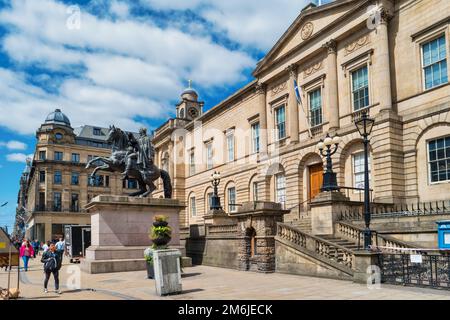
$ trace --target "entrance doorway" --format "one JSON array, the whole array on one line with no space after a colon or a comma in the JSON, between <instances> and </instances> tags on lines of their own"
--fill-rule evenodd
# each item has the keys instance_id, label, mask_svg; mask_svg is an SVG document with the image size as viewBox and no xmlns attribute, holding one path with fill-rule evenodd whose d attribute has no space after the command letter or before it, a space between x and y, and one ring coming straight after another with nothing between
<instances>
[{"instance_id":1,"label":"entrance doorway","mask_svg":"<svg viewBox=\"0 0 450 320\"><path fill-rule=\"evenodd\" d=\"M313 165L309 166L309 197L308 197L311 201L318 193L319 195L323 182L323 163Z\"/></svg>"}]
</instances>

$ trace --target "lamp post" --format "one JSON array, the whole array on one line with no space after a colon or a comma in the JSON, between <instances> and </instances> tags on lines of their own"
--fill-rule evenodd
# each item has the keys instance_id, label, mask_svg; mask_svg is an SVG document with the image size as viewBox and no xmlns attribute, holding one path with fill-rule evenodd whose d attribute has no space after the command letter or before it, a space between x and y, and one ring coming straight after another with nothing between
<instances>
[{"instance_id":1,"label":"lamp post","mask_svg":"<svg viewBox=\"0 0 450 320\"><path fill-rule=\"evenodd\" d=\"M218 186L220 182L221 176L220 178L220 173L215 171L211 176L210 180L214 189L212 198L211 199L211 205L210 209L213 210L222 210L222 208L220 202L220 198L218 194Z\"/></svg>"},{"instance_id":2,"label":"lamp post","mask_svg":"<svg viewBox=\"0 0 450 320\"><path fill-rule=\"evenodd\" d=\"M370 141L368 138L372 131L375 120L369 117L368 116L366 111L363 112L360 119L356 120L355 124L360 134L363 138L364 150L364 218L365 222L364 239L364 248L369 251L371 244L371 237L370 222L371 218L370 203L369 184L368 147Z\"/></svg>"},{"instance_id":3,"label":"lamp post","mask_svg":"<svg viewBox=\"0 0 450 320\"><path fill-rule=\"evenodd\" d=\"M321 155L326 157L326 169L323 175L323 184L320 191L334 191L338 190L336 174L333 170L333 168L331 156L337 151L340 141L340 137L336 135L332 139L327 132L325 139L321 140L317 145Z\"/></svg>"}]
</instances>

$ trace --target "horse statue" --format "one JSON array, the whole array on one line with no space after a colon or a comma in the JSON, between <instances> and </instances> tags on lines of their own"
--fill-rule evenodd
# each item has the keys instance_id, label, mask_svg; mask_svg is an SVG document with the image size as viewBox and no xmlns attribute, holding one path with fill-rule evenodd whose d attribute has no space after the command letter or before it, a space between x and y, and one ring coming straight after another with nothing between
<instances>
[{"instance_id":1,"label":"horse statue","mask_svg":"<svg viewBox=\"0 0 450 320\"><path fill-rule=\"evenodd\" d=\"M124 132L123 130L114 126L110 126L106 142L112 146L112 153L110 157L98 157L94 158L87 163L86 169L90 168L94 162L102 162L103 164L95 168L90 176L91 179L95 178L97 172L100 170L111 172L122 172L125 177L136 179L140 190L128 195L132 197L148 197L156 188L153 182L159 178L163 179L164 195L165 198L172 198L172 187L169 175L167 171L159 169L153 162L153 156L147 153L147 150L142 148L136 139L133 134ZM135 155L140 154L139 159L146 159L145 163L140 163ZM146 135L146 130L142 129L145 133L144 138L149 139Z\"/></svg>"}]
</instances>

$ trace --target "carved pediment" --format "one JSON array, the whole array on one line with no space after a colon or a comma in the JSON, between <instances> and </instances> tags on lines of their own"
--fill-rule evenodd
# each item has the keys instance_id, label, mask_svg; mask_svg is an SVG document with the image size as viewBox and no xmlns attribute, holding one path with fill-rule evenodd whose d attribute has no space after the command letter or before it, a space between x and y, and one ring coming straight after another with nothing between
<instances>
[{"instance_id":1,"label":"carved pediment","mask_svg":"<svg viewBox=\"0 0 450 320\"><path fill-rule=\"evenodd\" d=\"M358 8L356 4L364 2L364 0L349 0L343 1L332 2L326 5L316 7L303 11L280 39L259 64L254 72L254 75L269 66L276 61L281 59L302 45L308 45L318 34L323 33L333 25L339 22Z\"/></svg>"}]
</instances>

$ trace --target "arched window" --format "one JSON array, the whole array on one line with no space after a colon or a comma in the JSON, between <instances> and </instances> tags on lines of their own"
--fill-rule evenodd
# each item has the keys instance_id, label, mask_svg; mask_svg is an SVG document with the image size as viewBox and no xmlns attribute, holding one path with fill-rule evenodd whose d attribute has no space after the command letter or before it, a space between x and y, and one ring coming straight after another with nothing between
<instances>
[{"instance_id":1,"label":"arched window","mask_svg":"<svg viewBox=\"0 0 450 320\"><path fill-rule=\"evenodd\" d=\"M180 108L179 114L179 118L184 118L185 116L185 112L183 107L181 110Z\"/></svg>"}]
</instances>

